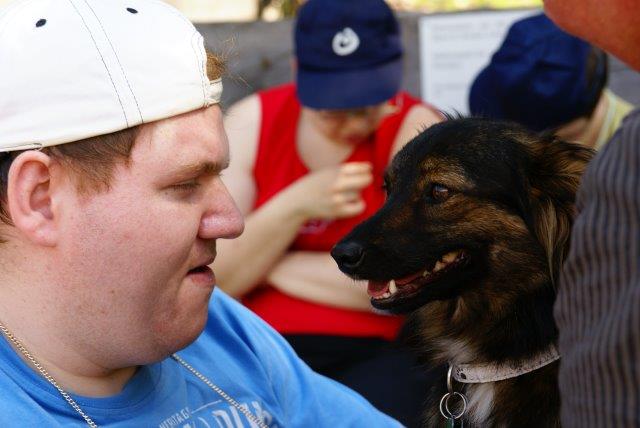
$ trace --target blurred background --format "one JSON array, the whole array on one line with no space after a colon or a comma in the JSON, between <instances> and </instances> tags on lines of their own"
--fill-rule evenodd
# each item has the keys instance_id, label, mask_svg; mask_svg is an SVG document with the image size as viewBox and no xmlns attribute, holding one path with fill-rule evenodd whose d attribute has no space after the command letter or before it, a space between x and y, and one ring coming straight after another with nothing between
<instances>
[{"instance_id":1,"label":"blurred background","mask_svg":"<svg viewBox=\"0 0 640 428\"><path fill-rule=\"evenodd\" d=\"M387 0L388 4L395 10L401 23L405 52L403 89L447 111L468 112L467 101L469 86L480 69L486 65L503 38L509 25L516 20L541 10L542 0ZM204 36L209 47L226 57L230 73L225 83L224 102L228 107L239 99L258 90L290 81L292 77L292 19L303 0L164 0L182 11L193 21ZM614 92L636 105L640 105L640 76L615 59L611 57L609 86ZM0 6L11 1L0 0Z\"/></svg>"},{"instance_id":2,"label":"blurred background","mask_svg":"<svg viewBox=\"0 0 640 428\"><path fill-rule=\"evenodd\" d=\"M297 9L304 0L164 0L168 3L179 9L194 22L245 22L259 20L273 21L293 17ZM388 2L395 10L428 13L454 11L483 8L499 9L504 8L538 7L542 4L540 0L389 0ZM0 6L9 2L12 0L0 0Z\"/></svg>"}]
</instances>

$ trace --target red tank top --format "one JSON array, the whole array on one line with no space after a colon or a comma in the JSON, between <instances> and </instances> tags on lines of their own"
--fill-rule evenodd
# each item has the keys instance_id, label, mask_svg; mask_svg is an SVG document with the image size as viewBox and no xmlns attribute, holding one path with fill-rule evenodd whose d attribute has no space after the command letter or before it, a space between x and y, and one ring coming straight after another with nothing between
<instances>
[{"instance_id":1,"label":"red tank top","mask_svg":"<svg viewBox=\"0 0 640 428\"><path fill-rule=\"evenodd\" d=\"M337 308L314 303L289 296L267 285L257 288L243 299L244 304L256 313L282 334L319 334L361 337L380 337L390 340L395 338L403 321L402 317L381 315L375 313ZM257 154L253 172L257 191L254 209L259 208L278 192L310 172L299 156L296 146L296 135L300 109L293 84L289 84L259 92L262 108L262 120ZM390 153L398 131L408 111L420 102L405 93L399 93L392 102L397 108L396 112L385 118L370 141L359 143L345 162L367 161L373 164L373 183L362 192L366 205L365 211L359 216L331 221L311 221L304 225L290 248L291 250L328 252L335 244L355 226L370 216L383 204L385 196L382 189L383 173L389 161Z\"/></svg>"}]
</instances>

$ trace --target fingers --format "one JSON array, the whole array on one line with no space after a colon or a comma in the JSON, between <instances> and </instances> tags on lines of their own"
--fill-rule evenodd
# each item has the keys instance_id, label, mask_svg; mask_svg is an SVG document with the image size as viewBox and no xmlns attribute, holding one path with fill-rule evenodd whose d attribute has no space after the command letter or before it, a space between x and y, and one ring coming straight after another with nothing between
<instances>
[{"instance_id":1,"label":"fingers","mask_svg":"<svg viewBox=\"0 0 640 428\"><path fill-rule=\"evenodd\" d=\"M342 165L333 187L333 192L349 192L358 191L370 185L373 180L372 167L370 163L364 162L353 162Z\"/></svg>"},{"instance_id":2,"label":"fingers","mask_svg":"<svg viewBox=\"0 0 640 428\"><path fill-rule=\"evenodd\" d=\"M299 180L291 187L293 190L292 195L298 210L307 218L322 218L329 219L350 217L362 213L366 206L361 194L363 189L370 185L373 181L372 166L370 162L351 162L339 166L316 171Z\"/></svg>"},{"instance_id":3,"label":"fingers","mask_svg":"<svg viewBox=\"0 0 640 428\"><path fill-rule=\"evenodd\" d=\"M344 192L335 192L333 195L333 201L334 205L338 206L355 202L361 199L360 192L356 191L348 191Z\"/></svg>"},{"instance_id":4,"label":"fingers","mask_svg":"<svg viewBox=\"0 0 640 428\"><path fill-rule=\"evenodd\" d=\"M371 162L347 162L349 163L342 164L340 168L340 172L346 175L367 173L371 173L373 168Z\"/></svg>"},{"instance_id":5,"label":"fingers","mask_svg":"<svg viewBox=\"0 0 640 428\"><path fill-rule=\"evenodd\" d=\"M355 216L360 214L366 209L366 204L361 195L361 191L373 182L372 166L369 162L350 162L341 166L337 177L332 186L332 196L336 217L342 218Z\"/></svg>"},{"instance_id":6,"label":"fingers","mask_svg":"<svg viewBox=\"0 0 640 428\"><path fill-rule=\"evenodd\" d=\"M352 217L360 214L366 209L366 204L359 191L350 191L346 192L340 192L334 193L332 200L334 209L333 210L336 218Z\"/></svg>"},{"instance_id":7,"label":"fingers","mask_svg":"<svg viewBox=\"0 0 640 428\"><path fill-rule=\"evenodd\" d=\"M361 199L357 200L346 204L341 207L341 217L350 217L358 215L365 211L366 205L365 201Z\"/></svg>"}]
</instances>

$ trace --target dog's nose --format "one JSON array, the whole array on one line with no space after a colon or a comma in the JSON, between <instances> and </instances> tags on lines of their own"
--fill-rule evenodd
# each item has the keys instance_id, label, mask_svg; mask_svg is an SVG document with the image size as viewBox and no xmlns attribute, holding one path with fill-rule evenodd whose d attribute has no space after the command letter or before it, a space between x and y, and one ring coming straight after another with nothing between
<instances>
[{"instance_id":1,"label":"dog's nose","mask_svg":"<svg viewBox=\"0 0 640 428\"><path fill-rule=\"evenodd\" d=\"M362 245L353 241L348 241L336 244L331 251L332 256L340 266L349 269L357 268L362 262L364 258L364 249Z\"/></svg>"}]
</instances>

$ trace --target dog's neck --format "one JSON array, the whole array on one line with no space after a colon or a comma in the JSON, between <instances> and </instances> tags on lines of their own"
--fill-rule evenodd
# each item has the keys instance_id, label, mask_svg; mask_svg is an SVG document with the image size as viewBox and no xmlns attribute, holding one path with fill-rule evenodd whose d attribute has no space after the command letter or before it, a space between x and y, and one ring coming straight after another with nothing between
<instances>
[{"instance_id":1,"label":"dog's neck","mask_svg":"<svg viewBox=\"0 0 640 428\"><path fill-rule=\"evenodd\" d=\"M531 272L511 272L493 273L490 280L486 280L467 289L456 298L443 301L434 301L421 308L419 318L424 320L422 343L434 363L439 364L450 362L457 365L466 364L500 364L508 362L514 363L525 361L535 355L545 351L557 341L557 329L553 317L553 305L555 298L555 291L548 276L539 275L539 269L532 269ZM515 293L513 281L519 281Z\"/></svg>"},{"instance_id":2,"label":"dog's neck","mask_svg":"<svg viewBox=\"0 0 640 428\"><path fill-rule=\"evenodd\" d=\"M495 382L515 378L534 371L556 361L561 357L555 344L551 344L545 351L532 356L526 360L521 360L511 364L462 364L460 365L450 364L451 376L455 381L464 384L478 384Z\"/></svg>"}]
</instances>

